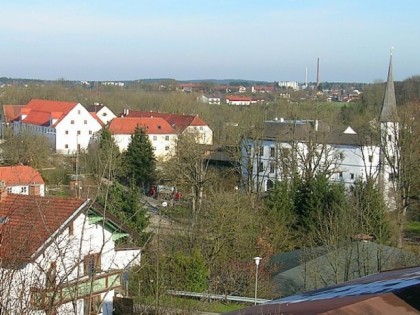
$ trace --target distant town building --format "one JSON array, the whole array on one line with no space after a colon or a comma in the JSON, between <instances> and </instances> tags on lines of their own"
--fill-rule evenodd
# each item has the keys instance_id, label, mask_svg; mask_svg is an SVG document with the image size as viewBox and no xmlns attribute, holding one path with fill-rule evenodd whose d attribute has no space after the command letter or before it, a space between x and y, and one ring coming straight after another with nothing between
<instances>
[{"instance_id":1,"label":"distant town building","mask_svg":"<svg viewBox=\"0 0 420 315\"><path fill-rule=\"evenodd\" d=\"M280 81L279 83L278 81L278 86L282 88L290 88L294 90L299 90L299 86L298 82L292 81Z\"/></svg>"}]
</instances>

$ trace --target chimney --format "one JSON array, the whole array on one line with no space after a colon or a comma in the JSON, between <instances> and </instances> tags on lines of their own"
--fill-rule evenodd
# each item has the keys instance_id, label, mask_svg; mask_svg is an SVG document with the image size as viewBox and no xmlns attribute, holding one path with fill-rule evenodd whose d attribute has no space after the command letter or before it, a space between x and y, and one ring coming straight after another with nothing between
<instances>
[{"instance_id":1,"label":"chimney","mask_svg":"<svg viewBox=\"0 0 420 315\"><path fill-rule=\"evenodd\" d=\"M317 61L317 79L316 86L318 89L320 82L320 60L318 56Z\"/></svg>"}]
</instances>

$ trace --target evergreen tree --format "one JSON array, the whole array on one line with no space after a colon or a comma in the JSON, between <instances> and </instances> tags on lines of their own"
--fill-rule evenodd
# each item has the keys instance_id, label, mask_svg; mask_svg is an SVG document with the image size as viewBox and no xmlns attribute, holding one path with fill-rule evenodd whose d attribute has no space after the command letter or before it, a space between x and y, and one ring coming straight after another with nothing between
<instances>
[{"instance_id":1,"label":"evergreen tree","mask_svg":"<svg viewBox=\"0 0 420 315\"><path fill-rule=\"evenodd\" d=\"M123 155L124 171L124 181L129 184L142 188L144 192L148 186L155 180L155 174L156 160L152 146L148 136L142 127L137 126L134 133L131 137L131 141L126 151Z\"/></svg>"},{"instance_id":2,"label":"evergreen tree","mask_svg":"<svg viewBox=\"0 0 420 315\"><path fill-rule=\"evenodd\" d=\"M116 182L101 189L98 195L97 202L104 208L111 213L115 215L123 222L139 233L141 237L141 243L143 244L149 235L144 231L149 223L147 213L147 209L143 207L140 201L140 194L138 188L127 188Z\"/></svg>"}]
</instances>

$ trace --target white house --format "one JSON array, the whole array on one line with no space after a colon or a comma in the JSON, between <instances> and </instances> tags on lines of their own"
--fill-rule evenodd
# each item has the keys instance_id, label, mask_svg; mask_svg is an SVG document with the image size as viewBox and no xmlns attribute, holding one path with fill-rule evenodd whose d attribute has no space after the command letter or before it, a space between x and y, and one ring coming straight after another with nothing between
<instances>
[{"instance_id":1,"label":"white house","mask_svg":"<svg viewBox=\"0 0 420 315\"><path fill-rule=\"evenodd\" d=\"M103 211L94 210L89 200L70 198L52 198L36 196L8 195L3 192L0 201L0 224L1 240L0 255L2 262L0 269L0 289L2 313L15 314L113 314L113 297L117 294L123 294L124 274L132 265L140 263L141 250L137 247L120 247L116 241L121 238L130 236L129 231L117 219Z\"/></svg>"},{"instance_id":2,"label":"white house","mask_svg":"<svg viewBox=\"0 0 420 315\"><path fill-rule=\"evenodd\" d=\"M257 138L249 138L244 140L241 147L242 155L242 176L249 186L258 191L266 191L272 188L275 183L288 177L293 164L302 175L314 175L318 172L327 172L331 181L340 182L349 187L357 180L375 179L382 190L386 201L391 205L392 185L395 175L396 169L390 166L398 159L399 150L396 145L398 134L398 123L392 69L392 60L391 58L383 105L380 117L377 123L377 129L380 133L376 139L363 137L350 127L334 130L316 120L291 120L277 119L265 122L262 134Z\"/></svg>"},{"instance_id":3,"label":"white house","mask_svg":"<svg viewBox=\"0 0 420 315\"><path fill-rule=\"evenodd\" d=\"M95 116L101 121L103 125L107 125L110 121L116 117L116 115L106 106L102 104L95 103L95 104L88 107L87 109L93 116L97 115Z\"/></svg>"},{"instance_id":4,"label":"white house","mask_svg":"<svg viewBox=\"0 0 420 315\"><path fill-rule=\"evenodd\" d=\"M153 148L156 158L162 159L164 160L174 154L176 141L178 137L178 133L176 131L167 121L160 117L117 117L110 122L108 128L121 152L125 151L131 141L131 136L134 134L136 127L142 128L148 136Z\"/></svg>"},{"instance_id":5,"label":"white house","mask_svg":"<svg viewBox=\"0 0 420 315\"><path fill-rule=\"evenodd\" d=\"M96 116L89 113L85 107L79 103L75 102L70 102L56 101L37 99L33 99L21 109L20 117L14 121L13 126L14 132L21 132L26 131L31 133L45 136L50 140L53 147L56 152L62 154L73 154L78 150L87 148L93 134L102 128L101 123Z\"/></svg>"},{"instance_id":6,"label":"white house","mask_svg":"<svg viewBox=\"0 0 420 315\"><path fill-rule=\"evenodd\" d=\"M200 144L210 145L213 144L213 132L209 126L200 118L196 115L189 115L173 114L157 112L138 111L134 110L124 109L122 116L127 117L151 117L149 118L158 117L162 118L173 128L174 128L177 134L185 134L187 133L196 135L196 142Z\"/></svg>"},{"instance_id":7,"label":"white house","mask_svg":"<svg viewBox=\"0 0 420 315\"><path fill-rule=\"evenodd\" d=\"M43 179L39 172L31 167L18 165L19 166L6 166L0 167L0 184L0 189L6 190L8 193L28 195L34 195L45 196L45 184Z\"/></svg>"}]
</instances>

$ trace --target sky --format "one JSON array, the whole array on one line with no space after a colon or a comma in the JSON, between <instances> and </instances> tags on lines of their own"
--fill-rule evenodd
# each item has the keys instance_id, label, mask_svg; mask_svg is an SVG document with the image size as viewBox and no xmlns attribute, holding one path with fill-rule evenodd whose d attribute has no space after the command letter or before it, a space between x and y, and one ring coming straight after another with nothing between
<instances>
[{"instance_id":1,"label":"sky","mask_svg":"<svg viewBox=\"0 0 420 315\"><path fill-rule=\"evenodd\" d=\"M307 69L309 83L316 81L317 58L320 60L320 82L373 82L386 79L391 47L393 47L393 63L394 79L398 81L420 74L420 0L414 0L233 0L82 0L15 0L2 2L0 12L0 77L25 78L51 80L58 79L96 81L112 81L157 78L170 78L178 80L233 79L270 81L293 81L304 82Z\"/></svg>"}]
</instances>

